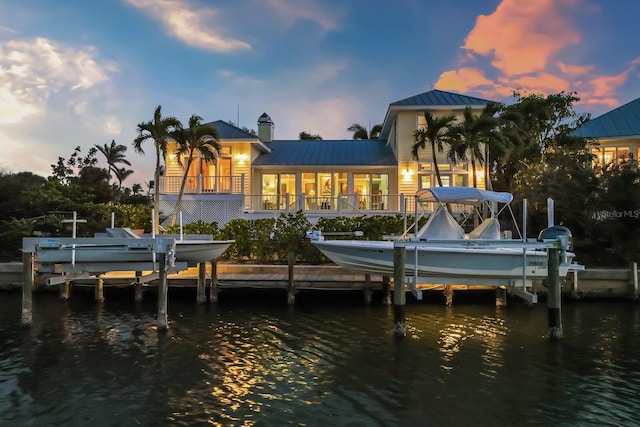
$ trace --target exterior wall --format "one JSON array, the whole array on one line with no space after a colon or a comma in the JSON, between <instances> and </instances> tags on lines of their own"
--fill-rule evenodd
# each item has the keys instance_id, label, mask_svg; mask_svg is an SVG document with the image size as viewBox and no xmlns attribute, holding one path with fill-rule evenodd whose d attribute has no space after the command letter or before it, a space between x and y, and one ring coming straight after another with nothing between
<instances>
[{"instance_id":1,"label":"exterior wall","mask_svg":"<svg viewBox=\"0 0 640 427\"><path fill-rule=\"evenodd\" d=\"M611 149L615 149L614 157L612 161L619 159L622 154L628 149L628 153L636 160L640 159L640 135L626 138L602 138L598 140L598 145L591 149L592 154L596 155L602 162L603 158L603 154Z\"/></svg>"},{"instance_id":2,"label":"exterior wall","mask_svg":"<svg viewBox=\"0 0 640 427\"><path fill-rule=\"evenodd\" d=\"M413 159L411 154L413 143L413 132L418 128L418 116L424 112L424 108L417 108L398 111L393 129L395 130L395 138L393 142L396 147L396 156L398 159L398 172L397 177L399 184L399 192L406 195L413 195L419 188L419 177L418 162ZM432 109L428 111L437 116L451 114L455 115L457 120L462 120L462 116L464 107L462 105L460 109ZM421 163L432 163L432 157L431 148L428 146L418 154ZM473 181L473 174L469 163L466 167L466 173L462 170L457 172L458 175L467 175L467 185L471 186ZM439 164L449 164L446 154L447 149L446 146L443 152L436 152L436 159ZM484 176L483 172L476 175L478 188L485 188ZM482 167L476 163L476 168ZM436 185L433 181L431 185Z\"/></svg>"}]
</instances>

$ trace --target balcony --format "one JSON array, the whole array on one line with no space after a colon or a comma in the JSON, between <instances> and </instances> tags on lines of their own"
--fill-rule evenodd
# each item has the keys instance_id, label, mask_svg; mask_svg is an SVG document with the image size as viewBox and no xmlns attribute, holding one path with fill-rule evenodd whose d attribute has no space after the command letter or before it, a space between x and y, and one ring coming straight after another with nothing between
<instances>
[{"instance_id":1,"label":"balcony","mask_svg":"<svg viewBox=\"0 0 640 427\"><path fill-rule=\"evenodd\" d=\"M245 183L245 175L239 176L188 176L185 185L184 194L242 194ZM178 194L182 183L182 176L164 176L160 178L160 194Z\"/></svg>"}]
</instances>

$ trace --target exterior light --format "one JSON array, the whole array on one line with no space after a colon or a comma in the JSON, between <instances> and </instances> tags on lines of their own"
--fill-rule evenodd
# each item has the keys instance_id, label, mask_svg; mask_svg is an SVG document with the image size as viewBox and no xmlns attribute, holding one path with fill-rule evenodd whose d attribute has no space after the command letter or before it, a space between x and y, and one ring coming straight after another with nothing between
<instances>
[{"instance_id":1,"label":"exterior light","mask_svg":"<svg viewBox=\"0 0 640 427\"><path fill-rule=\"evenodd\" d=\"M243 164L247 161L248 157L246 153L239 153L235 155L235 158L238 163L239 164Z\"/></svg>"},{"instance_id":2,"label":"exterior light","mask_svg":"<svg viewBox=\"0 0 640 427\"><path fill-rule=\"evenodd\" d=\"M411 181L413 173L414 173L413 170L409 169L406 169L402 170L403 181Z\"/></svg>"}]
</instances>

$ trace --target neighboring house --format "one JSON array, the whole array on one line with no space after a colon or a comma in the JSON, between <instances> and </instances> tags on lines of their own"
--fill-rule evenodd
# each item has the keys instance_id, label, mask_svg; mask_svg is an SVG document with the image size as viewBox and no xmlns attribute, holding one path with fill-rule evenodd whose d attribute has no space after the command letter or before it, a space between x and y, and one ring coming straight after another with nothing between
<instances>
[{"instance_id":1,"label":"neighboring house","mask_svg":"<svg viewBox=\"0 0 640 427\"><path fill-rule=\"evenodd\" d=\"M640 158L640 97L598 117L590 120L576 130L573 135L596 140L597 144L591 151L597 157L594 161L595 165L602 165L622 159Z\"/></svg>"},{"instance_id":2,"label":"neighboring house","mask_svg":"<svg viewBox=\"0 0 640 427\"><path fill-rule=\"evenodd\" d=\"M406 208L413 209L413 196L418 189L434 186L436 182L430 147L419 153L420 162L412 159L413 131L425 125L424 112L428 111L435 115L454 114L460 116L468 105L479 113L491 101L439 90L432 90L427 92L392 103L388 107L380 138L375 140L279 140L274 138L275 124L265 112L258 120L258 136L223 121L212 122L219 131L222 154L215 165L196 160L189 172L181 209L185 223L201 220L222 225L235 218L257 218L272 217L281 212L295 212L302 209L312 222L323 216L378 214L396 214ZM160 207L164 215L169 215L174 209L184 171L175 157L176 143L169 143L166 160L166 175L160 178ZM444 186L468 186L472 181L472 174L477 174L479 187L484 188L484 170L471 171L468 164L451 165L444 152L438 154L437 159Z\"/></svg>"}]
</instances>

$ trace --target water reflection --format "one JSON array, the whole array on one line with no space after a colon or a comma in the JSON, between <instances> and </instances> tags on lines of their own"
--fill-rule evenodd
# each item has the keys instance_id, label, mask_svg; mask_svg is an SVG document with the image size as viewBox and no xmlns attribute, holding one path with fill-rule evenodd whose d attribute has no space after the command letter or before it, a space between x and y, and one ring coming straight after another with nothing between
<instances>
[{"instance_id":1,"label":"water reflection","mask_svg":"<svg viewBox=\"0 0 640 427\"><path fill-rule=\"evenodd\" d=\"M393 339L393 310L388 307L314 301L291 308L271 301L226 303L214 308L196 307L192 301L170 300L170 330L159 333L155 327L155 301L136 304L129 300L109 300L102 305L78 298L62 304L56 297L37 298L32 329L15 328L20 319L19 300L0 303L0 425L113 425L425 425L505 425L571 425L633 425L640 406L635 397L640 391L640 318L635 305L570 303L564 312L565 341L554 343L546 339L546 313L544 306L530 310L519 306L498 309L488 304L463 304L447 308L439 304L411 304L407 306L407 339Z\"/></svg>"}]
</instances>

